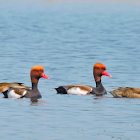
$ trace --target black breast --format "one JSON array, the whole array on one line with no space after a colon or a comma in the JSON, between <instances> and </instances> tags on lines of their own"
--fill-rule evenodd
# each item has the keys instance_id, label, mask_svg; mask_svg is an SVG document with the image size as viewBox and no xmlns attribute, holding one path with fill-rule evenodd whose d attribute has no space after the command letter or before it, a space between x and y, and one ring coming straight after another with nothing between
<instances>
[{"instance_id":1,"label":"black breast","mask_svg":"<svg viewBox=\"0 0 140 140\"><path fill-rule=\"evenodd\" d=\"M34 98L35 99L42 98L42 97L38 89L34 90L28 90L27 94L24 95L24 97L29 98Z\"/></svg>"},{"instance_id":2,"label":"black breast","mask_svg":"<svg viewBox=\"0 0 140 140\"><path fill-rule=\"evenodd\" d=\"M101 82L102 81L98 81L97 83L96 81L96 88L93 88L92 92L90 93L94 94L99 95L107 94L107 93Z\"/></svg>"}]
</instances>

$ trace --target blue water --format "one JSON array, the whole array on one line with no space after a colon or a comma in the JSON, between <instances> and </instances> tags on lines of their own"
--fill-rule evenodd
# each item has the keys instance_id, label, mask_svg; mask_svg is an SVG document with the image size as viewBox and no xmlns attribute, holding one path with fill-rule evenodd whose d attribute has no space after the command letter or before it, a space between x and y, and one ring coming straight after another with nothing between
<instances>
[{"instance_id":1,"label":"blue water","mask_svg":"<svg viewBox=\"0 0 140 140\"><path fill-rule=\"evenodd\" d=\"M29 140L69 140L73 139L88 140L94 139L99 140L116 140L121 139L125 140L140 139L140 107L140 99L117 98L113 98L109 91L121 86L140 87L140 72L139 74L140 65L140 3L135 1L87 1L42 1L44 0L26 1L21 0L17 1L0 0L0 5L0 82L23 82L25 85L30 86L30 70L33 65L43 65L46 75L52 80L40 79L38 87L42 95L42 99L35 103L31 103L29 99L4 99L2 93L0 96L0 139ZM112 79L103 75L102 82L108 93L107 95L100 97L96 97L93 95L84 96L72 95L58 95L53 88L62 85L79 84L95 86L92 71L93 65L98 62L106 64L107 72L112 75Z\"/></svg>"}]
</instances>

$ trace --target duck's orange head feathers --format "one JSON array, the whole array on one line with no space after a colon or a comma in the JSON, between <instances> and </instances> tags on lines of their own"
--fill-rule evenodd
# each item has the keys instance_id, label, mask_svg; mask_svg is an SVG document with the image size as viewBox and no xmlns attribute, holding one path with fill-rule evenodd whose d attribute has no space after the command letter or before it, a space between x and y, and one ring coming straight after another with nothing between
<instances>
[{"instance_id":1,"label":"duck's orange head feathers","mask_svg":"<svg viewBox=\"0 0 140 140\"><path fill-rule=\"evenodd\" d=\"M93 67L93 69L98 68L106 70L106 66L104 64L100 63L96 63Z\"/></svg>"},{"instance_id":2,"label":"duck's orange head feathers","mask_svg":"<svg viewBox=\"0 0 140 140\"><path fill-rule=\"evenodd\" d=\"M44 72L44 70L43 66L39 65L36 65L31 68L31 73L34 71L40 71Z\"/></svg>"},{"instance_id":3,"label":"duck's orange head feathers","mask_svg":"<svg viewBox=\"0 0 140 140\"><path fill-rule=\"evenodd\" d=\"M39 65L36 65L32 67L31 70L30 74L32 82L33 82L37 83L39 79L39 78L44 77L42 78L51 79L45 75L43 66Z\"/></svg>"},{"instance_id":4,"label":"duck's orange head feathers","mask_svg":"<svg viewBox=\"0 0 140 140\"><path fill-rule=\"evenodd\" d=\"M106 66L104 64L100 63L96 63L93 67L93 74L96 75L100 76L105 75L111 77L113 77L107 73L106 70Z\"/></svg>"}]
</instances>

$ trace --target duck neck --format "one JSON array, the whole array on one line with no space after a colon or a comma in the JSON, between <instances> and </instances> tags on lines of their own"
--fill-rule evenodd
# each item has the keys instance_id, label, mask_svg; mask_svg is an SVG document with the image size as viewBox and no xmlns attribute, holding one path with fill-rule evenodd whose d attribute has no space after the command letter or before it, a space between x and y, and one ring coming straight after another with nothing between
<instances>
[{"instance_id":1,"label":"duck neck","mask_svg":"<svg viewBox=\"0 0 140 140\"><path fill-rule=\"evenodd\" d=\"M101 79L100 81L96 81L96 87L98 87L101 83Z\"/></svg>"},{"instance_id":2,"label":"duck neck","mask_svg":"<svg viewBox=\"0 0 140 140\"><path fill-rule=\"evenodd\" d=\"M93 94L100 95L107 94L107 93L101 82L101 76L103 75L98 75L94 73L94 77L96 84L96 88L93 89Z\"/></svg>"},{"instance_id":3,"label":"duck neck","mask_svg":"<svg viewBox=\"0 0 140 140\"><path fill-rule=\"evenodd\" d=\"M96 84L99 82L101 83L101 76L99 76L95 74L94 73L94 77Z\"/></svg>"},{"instance_id":4,"label":"duck neck","mask_svg":"<svg viewBox=\"0 0 140 140\"><path fill-rule=\"evenodd\" d=\"M101 84L101 75L97 75L94 71L93 73L96 84L96 88L97 87Z\"/></svg>"},{"instance_id":5,"label":"duck neck","mask_svg":"<svg viewBox=\"0 0 140 140\"><path fill-rule=\"evenodd\" d=\"M37 87L38 83L36 83L32 82L32 90L34 90L39 89Z\"/></svg>"}]
</instances>

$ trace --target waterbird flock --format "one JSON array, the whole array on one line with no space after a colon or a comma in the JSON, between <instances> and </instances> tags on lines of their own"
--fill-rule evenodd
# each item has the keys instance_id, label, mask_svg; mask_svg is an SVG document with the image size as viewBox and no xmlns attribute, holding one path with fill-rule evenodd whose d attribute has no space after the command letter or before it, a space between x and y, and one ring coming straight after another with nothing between
<instances>
[{"instance_id":1,"label":"waterbird flock","mask_svg":"<svg viewBox=\"0 0 140 140\"><path fill-rule=\"evenodd\" d=\"M4 96L4 98L12 98L16 99L23 98L32 98L30 99L35 100L41 98L43 98L42 97L38 89L38 83L40 78L44 78L50 80L50 78L49 77L45 75L43 66L39 65L36 65L31 68L30 76L32 85L31 87L26 87L28 86L23 85L23 83L0 83L0 92L2 92ZM107 73L105 65L101 63L96 63L93 67L93 74L96 85L96 87L89 86L85 85L74 85L60 86L56 88L54 88L57 92L59 94L71 94L84 95L93 94L97 96L101 96L107 93L104 87L101 82L101 79L102 75L112 77L111 75ZM140 90L139 88L125 87L120 87L117 89L109 92L114 96L112 97L119 98L125 97L128 98L140 98Z\"/></svg>"}]
</instances>

